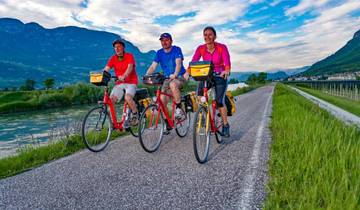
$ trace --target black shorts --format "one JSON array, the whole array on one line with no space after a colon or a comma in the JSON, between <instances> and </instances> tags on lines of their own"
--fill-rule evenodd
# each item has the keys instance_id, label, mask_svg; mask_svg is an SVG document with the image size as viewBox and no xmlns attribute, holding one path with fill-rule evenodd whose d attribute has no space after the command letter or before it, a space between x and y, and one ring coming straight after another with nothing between
<instances>
[{"instance_id":1,"label":"black shorts","mask_svg":"<svg viewBox=\"0 0 360 210\"><path fill-rule=\"evenodd\" d=\"M215 86L215 98L218 107L223 107L225 103L225 95L227 88L228 83L226 78L225 80L224 78L218 76L214 76L212 79L208 80L207 85L208 89L209 89ZM203 96L204 81L200 81L197 88L197 95L199 96Z\"/></svg>"}]
</instances>

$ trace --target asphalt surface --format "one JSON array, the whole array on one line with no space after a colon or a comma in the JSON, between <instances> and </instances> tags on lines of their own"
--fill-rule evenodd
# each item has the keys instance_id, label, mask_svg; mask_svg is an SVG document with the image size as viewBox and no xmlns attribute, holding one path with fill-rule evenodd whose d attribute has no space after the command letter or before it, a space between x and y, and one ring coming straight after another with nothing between
<instances>
[{"instance_id":1,"label":"asphalt surface","mask_svg":"<svg viewBox=\"0 0 360 210\"><path fill-rule=\"evenodd\" d=\"M199 164L194 157L191 134L181 140L174 131L169 135L165 137L159 150L151 154L145 152L141 147L137 139L130 136L121 138L111 142L103 152L95 153L85 150L24 173L0 181L0 209L260 209L265 198L265 187L267 180L267 169L268 151L271 138L268 126L271 110L273 86L266 86L237 97L237 111L235 116L230 117L231 137L222 145L217 144L214 137L211 141L210 160L205 164Z\"/></svg>"}]
</instances>

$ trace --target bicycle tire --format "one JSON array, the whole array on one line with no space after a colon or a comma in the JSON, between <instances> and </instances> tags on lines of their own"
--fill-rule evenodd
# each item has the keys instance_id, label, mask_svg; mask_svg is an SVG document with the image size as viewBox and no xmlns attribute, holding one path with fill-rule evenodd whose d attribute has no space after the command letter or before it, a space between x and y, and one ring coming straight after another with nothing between
<instances>
[{"instance_id":1,"label":"bicycle tire","mask_svg":"<svg viewBox=\"0 0 360 210\"><path fill-rule=\"evenodd\" d=\"M139 120L139 126L138 130L143 132L139 132L139 140L142 147L146 152L151 153L152 153L159 149L161 143L163 138L163 133L165 126L164 118L163 117L161 113L159 118L158 125L152 126L156 122L156 118L160 109L156 104L152 104L147 107L142 113ZM153 136L157 137L156 138L153 145L149 146L148 143ZM152 130L155 131L155 129L160 132L158 137L151 132Z\"/></svg>"},{"instance_id":2,"label":"bicycle tire","mask_svg":"<svg viewBox=\"0 0 360 210\"><path fill-rule=\"evenodd\" d=\"M224 139L222 135L224 135L220 132L222 132L223 122L222 117L217 115L216 113L214 119L217 132L216 130L215 135L215 137L218 144L222 144L224 141Z\"/></svg>"},{"instance_id":3,"label":"bicycle tire","mask_svg":"<svg viewBox=\"0 0 360 210\"><path fill-rule=\"evenodd\" d=\"M186 119L181 122L180 123L181 124L179 128L178 124L179 126L179 121L178 123L177 120L174 120L175 126L175 130L177 135L182 138L186 136L189 130L191 117L191 113L190 112L186 113L182 107L182 110L184 114L185 112ZM184 128L184 124L182 123L186 123Z\"/></svg>"},{"instance_id":4,"label":"bicycle tire","mask_svg":"<svg viewBox=\"0 0 360 210\"><path fill-rule=\"evenodd\" d=\"M113 127L109 114L107 111L106 107L100 106L101 107L96 107L90 110L86 115L83 121L82 126L82 139L85 145L90 151L95 152L99 152L105 149L108 144L109 144ZM95 130L87 129L87 125L93 121L97 119L95 126ZM97 136L100 138L96 139L91 139L92 136ZM103 135L105 135L105 141L102 140L104 140ZM98 127L98 126L100 122L100 127ZM94 114L94 116L91 115ZM106 133L101 133L104 132Z\"/></svg>"},{"instance_id":5,"label":"bicycle tire","mask_svg":"<svg viewBox=\"0 0 360 210\"><path fill-rule=\"evenodd\" d=\"M197 161L201 164L206 163L208 159L210 144L211 133L210 132L210 126L206 132L206 124L207 116L208 112L206 107L202 106L201 105L195 114L193 121L193 142L194 154ZM206 143L204 148L200 148L198 144L199 143L204 143L202 142ZM205 139L201 140L200 136L202 135L201 131L204 131L203 135L205 135ZM200 154L202 153L203 155Z\"/></svg>"}]
</instances>

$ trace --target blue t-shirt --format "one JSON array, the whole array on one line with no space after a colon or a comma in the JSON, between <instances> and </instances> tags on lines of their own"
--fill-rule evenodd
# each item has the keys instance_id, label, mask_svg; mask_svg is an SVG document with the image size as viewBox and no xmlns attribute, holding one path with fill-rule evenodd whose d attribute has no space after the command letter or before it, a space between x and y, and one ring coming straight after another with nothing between
<instances>
[{"instance_id":1,"label":"blue t-shirt","mask_svg":"<svg viewBox=\"0 0 360 210\"><path fill-rule=\"evenodd\" d=\"M180 47L174 46L172 46L171 51L167 53L163 48L157 51L156 55L154 59L154 62L159 63L164 73L164 75L168 77L169 76L175 72L176 64L176 59L179 58L182 60L184 59L183 56L182 52ZM180 71L178 75L181 76L185 73L185 69L182 62L181 63L181 67Z\"/></svg>"}]
</instances>

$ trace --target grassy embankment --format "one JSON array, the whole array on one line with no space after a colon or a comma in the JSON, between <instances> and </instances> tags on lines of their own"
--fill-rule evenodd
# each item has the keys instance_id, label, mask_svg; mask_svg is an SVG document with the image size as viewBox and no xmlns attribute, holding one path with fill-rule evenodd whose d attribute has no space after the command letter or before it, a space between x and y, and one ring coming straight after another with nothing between
<instances>
[{"instance_id":1,"label":"grassy embankment","mask_svg":"<svg viewBox=\"0 0 360 210\"><path fill-rule=\"evenodd\" d=\"M48 145L39 147L37 146L31 147L27 147L19 150L18 154L14 156L9 157L0 159L0 178L8 177L31 169L53 160L72 154L84 148L85 148L80 135L75 135L70 138L55 142ZM244 88L239 88L232 92L234 96L250 91L263 85L256 85ZM186 92L193 91L196 87L196 83L191 83L184 87L182 92ZM113 136L112 139L123 135L127 135L129 133L123 133L113 132ZM156 88L152 87L148 92L153 93Z\"/></svg>"},{"instance_id":2,"label":"grassy embankment","mask_svg":"<svg viewBox=\"0 0 360 210\"><path fill-rule=\"evenodd\" d=\"M321 91L308 88L302 87L297 86L297 88L314 96L328 102L345 110L358 116L360 116L360 101L357 101L342 97L332 95L322 92Z\"/></svg>"},{"instance_id":3,"label":"grassy embankment","mask_svg":"<svg viewBox=\"0 0 360 210\"><path fill-rule=\"evenodd\" d=\"M355 126L351 127L345 125L327 112L323 110L284 85L278 84L275 89L273 101L273 110L271 126L273 138L271 148L269 165L270 179L267 189L268 196L263 209L360 209L360 172L359 168L360 158L360 132Z\"/></svg>"},{"instance_id":4,"label":"grassy embankment","mask_svg":"<svg viewBox=\"0 0 360 210\"><path fill-rule=\"evenodd\" d=\"M93 103L99 100L103 92L101 88L89 84L80 83L66 87L62 90L45 90L23 91L11 91L3 92L0 96L0 113L13 113L21 111L29 111L61 107L65 107L69 106Z\"/></svg>"},{"instance_id":5,"label":"grassy embankment","mask_svg":"<svg viewBox=\"0 0 360 210\"><path fill-rule=\"evenodd\" d=\"M45 146L30 146L20 149L18 153L14 156L7 157L0 160L0 179L3 178L15 175L22 172L26 171L44 164L44 163L67 156L85 148L85 146L80 135L75 135L65 139L49 144ZM112 132L111 140L121 136L129 134L126 132Z\"/></svg>"}]
</instances>

